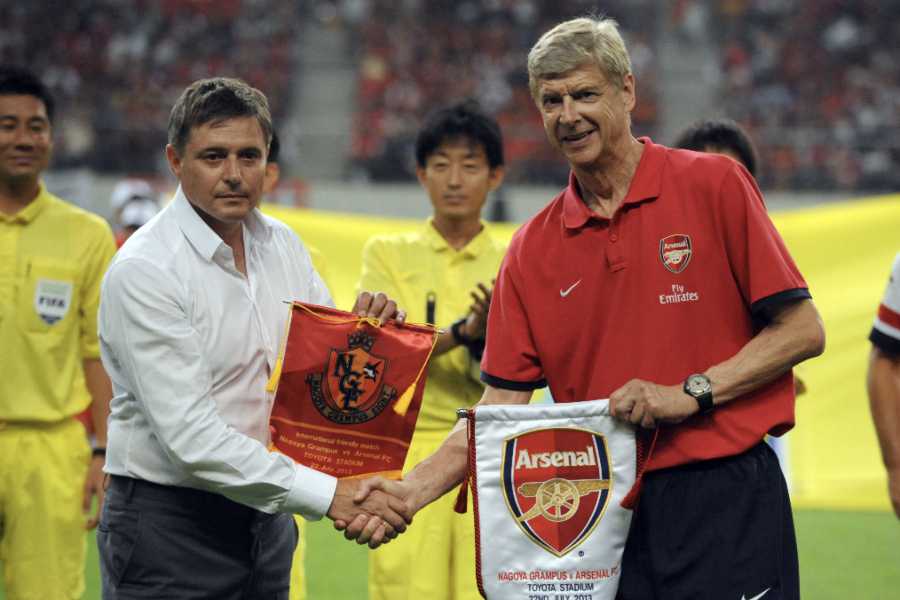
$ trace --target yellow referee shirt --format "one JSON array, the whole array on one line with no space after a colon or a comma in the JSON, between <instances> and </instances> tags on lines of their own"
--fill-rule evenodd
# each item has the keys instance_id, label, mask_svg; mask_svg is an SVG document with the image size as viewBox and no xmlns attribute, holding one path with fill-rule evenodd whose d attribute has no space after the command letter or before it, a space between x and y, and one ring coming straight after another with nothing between
<instances>
[{"instance_id":1,"label":"yellow referee shirt","mask_svg":"<svg viewBox=\"0 0 900 600\"><path fill-rule=\"evenodd\" d=\"M470 293L479 281L491 288L491 279L496 277L506 249L506 244L492 236L486 222L482 221L483 229L468 245L458 251L451 247L433 226L433 218L429 218L424 228L416 232L376 236L367 242L363 250L362 271L356 290L383 291L407 312L409 322L426 322L428 296L433 293L435 326L443 327L468 314L472 300ZM445 354L431 358L423 400L415 430L450 430L456 421L456 409L478 403L485 387L480 380L480 361L470 358L467 348L458 347Z\"/></svg>"},{"instance_id":2,"label":"yellow referee shirt","mask_svg":"<svg viewBox=\"0 0 900 600\"><path fill-rule=\"evenodd\" d=\"M58 421L76 414L85 409L89 400L73 383L80 368L77 358L94 359L100 358L97 321L102 275L117 249L108 223L99 217L65 202L48 193L42 182L39 196L23 210L12 216L0 212L0 355L0 421Z\"/></svg>"},{"instance_id":3,"label":"yellow referee shirt","mask_svg":"<svg viewBox=\"0 0 900 600\"><path fill-rule=\"evenodd\" d=\"M330 291L330 287L331 283L330 278L330 268L324 254L316 248L304 243L308 252L309 252L313 267L322 279Z\"/></svg>"}]
</instances>

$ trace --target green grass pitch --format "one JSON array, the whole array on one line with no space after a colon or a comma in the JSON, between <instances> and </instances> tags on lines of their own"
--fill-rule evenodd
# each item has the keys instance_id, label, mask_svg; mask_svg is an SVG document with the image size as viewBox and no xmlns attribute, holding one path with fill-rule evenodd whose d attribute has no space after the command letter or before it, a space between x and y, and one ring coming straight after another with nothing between
<instances>
[{"instance_id":1,"label":"green grass pitch","mask_svg":"<svg viewBox=\"0 0 900 600\"><path fill-rule=\"evenodd\" d=\"M900 592L900 523L893 514L807 511L795 511L800 560L802 596L805 600L843 600L863 597L867 600L895 600ZM307 571L309 600L364 600L367 596L368 549L347 542L333 529L329 520L309 524L307 530L308 542ZM87 569L87 591L82 600L100 600L100 587L96 543L93 533L90 539ZM0 587L0 600L7 599Z\"/></svg>"}]
</instances>

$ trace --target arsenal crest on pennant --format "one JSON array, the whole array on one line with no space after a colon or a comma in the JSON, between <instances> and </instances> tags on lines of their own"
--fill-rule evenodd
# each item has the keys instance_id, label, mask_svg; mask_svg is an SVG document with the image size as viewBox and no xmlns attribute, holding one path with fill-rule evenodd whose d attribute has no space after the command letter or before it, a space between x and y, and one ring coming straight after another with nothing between
<instances>
[{"instance_id":1,"label":"arsenal crest on pennant","mask_svg":"<svg viewBox=\"0 0 900 600\"><path fill-rule=\"evenodd\" d=\"M690 260L692 252L692 247L690 237L686 235L677 234L665 237L660 242L660 257L665 267L670 271L675 274L679 273L685 269Z\"/></svg>"},{"instance_id":2,"label":"arsenal crest on pennant","mask_svg":"<svg viewBox=\"0 0 900 600\"><path fill-rule=\"evenodd\" d=\"M533 542L560 558L576 547L590 535L605 512L613 485L608 446L604 435L583 429L561 427L529 431L507 439L503 448L502 487L508 508L519 527Z\"/></svg>"},{"instance_id":3,"label":"arsenal crest on pennant","mask_svg":"<svg viewBox=\"0 0 900 600\"><path fill-rule=\"evenodd\" d=\"M348 336L349 348L341 350L329 349L326 372L310 374L307 379L314 405L323 416L333 422L341 424L361 423L370 420L382 412L397 395L397 390L392 386L382 383L388 362L387 358L370 353L376 340L363 328Z\"/></svg>"}]
</instances>

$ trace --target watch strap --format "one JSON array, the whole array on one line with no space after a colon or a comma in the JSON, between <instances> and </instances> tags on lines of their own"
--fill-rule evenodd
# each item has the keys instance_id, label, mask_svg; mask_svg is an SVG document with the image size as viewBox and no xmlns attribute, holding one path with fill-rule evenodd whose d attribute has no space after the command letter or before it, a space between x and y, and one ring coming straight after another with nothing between
<instances>
[{"instance_id":1,"label":"watch strap","mask_svg":"<svg viewBox=\"0 0 900 600\"><path fill-rule=\"evenodd\" d=\"M712 395L711 391L699 395L694 397L699 405L699 412L704 414L708 413L712 411L714 407Z\"/></svg>"}]
</instances>

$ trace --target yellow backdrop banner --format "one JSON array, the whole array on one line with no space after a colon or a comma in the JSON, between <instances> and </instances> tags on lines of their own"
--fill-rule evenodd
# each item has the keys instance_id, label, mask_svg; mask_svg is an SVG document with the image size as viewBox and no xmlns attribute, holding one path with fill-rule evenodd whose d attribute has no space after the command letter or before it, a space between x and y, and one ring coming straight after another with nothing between
<instances>
[{"instance_id":1,"label":"yellow backdrop banner","mask_svg":"<svg viewBox=\"0 0 900 600\"><path fill-rule=\"evenodd\" d=\"M794 506L800 508L867 510L890 511L883 468L867 401L865 375L870 344L867 337L890 272L891 263L900 246L900 196L889 196L773 213L772 218L805 277L825 323L828 345L823 355L799 367L809 392L797 400L797 426L789 435L790 476ZM422 227L422 220L387 218L267 205L262 210L293 227L304 241L322 252L329 266L329 285L338 307L349 311L354 301L353 289L360 273L362 246L373 234L410 231ZM509 241L518 224L492 225L498 236Z\"/></svg>"},{"instance_id":2,"label":"yellow backdrop banner","mask_svg":"<svg viewBox=\"0 0 900 600\"><path fill-rule=\"evenodd\" d=\"M890 510L885 475L868 404L865 380L870 344L867 337L890 274L891 263L900 246L900 196L894 195L772 214L773 219L806 279L825 324L827 340L825 353L799 368L810 391L797 400L797 426L790 434L792 497L795 506L805 508L872 510Z\"/></svg>"}]
</instances>

